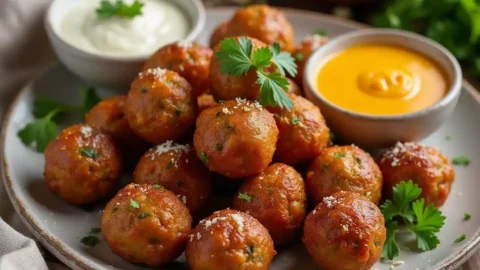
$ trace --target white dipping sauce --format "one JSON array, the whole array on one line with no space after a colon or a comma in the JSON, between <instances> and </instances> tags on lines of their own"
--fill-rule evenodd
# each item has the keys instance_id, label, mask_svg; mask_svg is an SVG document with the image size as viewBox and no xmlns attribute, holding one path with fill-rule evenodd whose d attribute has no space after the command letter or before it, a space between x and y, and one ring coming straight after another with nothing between
<instances>
[{"instance_id":1,"label":"white dipping sauce","mask_svg":"<svg viewBox=\"0 0 480 270\"><path fill-rule=\"evenodd\" d=\"M119 56L125 56L146 55L151 54L164 45L185 38L189 32L191 27L189 20L180 8L171 3L164 0L141 0L144 5L142 10L143 14L135 17L131 19L117 16L102 19L98 17L95 10L100 6L100 0L82 0L79 5L68 12L62 22L60 34L66 42L73 46L89 52ZM125 3L130 5L134 0L124 0ZM116 0L111 0L112 3Z\"/></svg>"}]
</instances>

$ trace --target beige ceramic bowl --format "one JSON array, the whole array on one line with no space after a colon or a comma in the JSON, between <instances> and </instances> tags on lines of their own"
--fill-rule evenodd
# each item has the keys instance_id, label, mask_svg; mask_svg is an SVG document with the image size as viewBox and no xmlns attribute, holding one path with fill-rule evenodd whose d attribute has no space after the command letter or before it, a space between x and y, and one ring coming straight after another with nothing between
<instances>
[{"instance_id":1,"label":"beige ceramic bowl","mask_svg":"<svg viewBox=\"0 0 480 270\"><path fill-rule=\"evenodd\" d=\"M332 40L314 53L307 62L304 77L304 84L306 97L319 106L329 125L339 137L350 143L356 144L368 149L387 147L398 141L416 141L424 138L431 134L441 126L453 111L460 95L461 90L462 72L457 61L449 51L439 44L418 34L397 30L375 29L368 29L351 32L340 36ZM342 108L328 101L317 91L316 80L319 71L332 55L352 46L364 44L386 44L404 47L424 55L435 61L444 71L450 84L450 89L443 99L427 108L407 114L391 115L371 115L359 113Z\"/></svg>"},{"instance_id":2,"label":"beige ceramic bowl","mask_svg":"<svg viewBox=\"0 0 480 270\"><path fill-rule=\"evenodd\" d=\"M55 52L62 63L72 72L90 84L103 86L116 87L128 87L140 70L143 63L147 60L150 55L120 56L112 56L89 52L72 46L63 40L59 33L64 17L83 0L54 0L50 5L46 14L45 21L45 25L50 41ZM204 7L201 0L175 0L175 4L184 12L190 20L191 29L185 40L189 41L195 39L203 29L206 17Z\"/></svg>"}]
</instances>

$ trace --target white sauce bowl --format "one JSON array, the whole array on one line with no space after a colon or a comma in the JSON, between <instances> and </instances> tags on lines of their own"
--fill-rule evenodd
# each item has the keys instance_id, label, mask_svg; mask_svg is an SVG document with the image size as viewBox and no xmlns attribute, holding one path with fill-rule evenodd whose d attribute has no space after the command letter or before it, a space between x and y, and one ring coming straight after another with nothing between
<instances>
[{"instance_id":1,"label":"white sauce bowl","mask_svg":"<svg viewBox=\"0 0 480 270\"><path fill-rule=\"evenodd\" d=\"M62 38L61 31L65 16L83 0L54 0L50 5L46 13L45 21L45 25L50 42L56 54L60 60L68 69L88 83L95 86L118 87L128 87L139 72L143 63L147 60L150 55L132 55L120 56L89 52L78 48L71 45ZM198 36L205 24L205 10L201 0L177 0L173 1L168 1L179 7L190 21L191 28L184 41L192 41Z\"/></svg>"},{"instance_id":2,"label":"white sauce bowl","mask_svg":"<svg viewBox=\"0 0 480 270\"><path fill-rule=\"evenodd\" d=\"M315 52L307 61L304 76L304 90L307 98L320 107L322 113L325 117L328 124L339 137L350 143L353 143L370 150L391 146L398 141L404 142L421 140L434 132L444 123L455 107L461 92L462 72L459 64L455 58L446 48L434 41L420 35L406 31L381 29L367 29L348 33L333 39ZM406 114L390 115L372 115L360 113L343 108L331 102L322 96L317 90L317 77L319 71L332 55L353 46L364 44L385 44L397 46L409 49L419 54L424 55L436 62L445 73L449 82L449 89L445 96L438 102L426 108Z\"/></svg>"}]
</instances>

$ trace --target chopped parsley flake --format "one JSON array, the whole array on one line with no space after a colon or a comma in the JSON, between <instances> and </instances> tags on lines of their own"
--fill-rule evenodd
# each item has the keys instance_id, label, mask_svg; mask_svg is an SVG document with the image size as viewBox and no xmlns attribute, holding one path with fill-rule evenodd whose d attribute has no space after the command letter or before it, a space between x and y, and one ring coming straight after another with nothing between
<instances>
[{"instance_id":1,"label":"chopped parsley flake","mask_svg":"<svg viewBox=\"0 0 480 270\"><path fill-rule=\"evenodd\" d=\"M457 156L452 159L452 163L455 165L465 166L465 167L469 165L470 163L470 159L468 157L464 156Z\"/></svg>"},{"instance_id":2,"label":"chopped parsley flake","mask_svg":"<svg viewBox=\"0 0 480 270\"><path fill-rule=\"evenodd\" d=\"M170 159L167 164L166 168L168 169L172 167L174 165L174 161L171 159Z\"/></svg>"},{"instance_id":3,"label":"chopped parsley flake","mask_svg":"<svg viewBox=\"0 0 480 270\"><path fill-rule=\"evenodd\" d=\"M268 192L270 195L273 194L273 187L270 186L268 190Z\"/></svg>"},{"instance_id":4,"label":"chopped parsley flake","mask_svg":"<svg viewBox=\"0 0 480 270\"><path fill-rule=\"evenodd\" d=\"M111 212L112 214L116 212L118 209L118 207L113 207Z\"/></svg>"},{"instance_id":5,"label":"chopped parsley flake","mask_svg":"<svg viewBox=\"0 0 480 270\"><path fill-rule=\"evenodd\" d=\"M248 254L249 253L251 255L255 254L254 253L254 245L251 245L246 248Z\"/></svg>"},{"instance_id":6,"label":"chopped parsley flake","mask_svg":"<svg viewBox=\"0 0 480 270\"><path fill-rule=\"evenodd\" d=\"M300 52L299 52L295 54L294 53L294 58L299 61L302 61L304 58L304 54Z\"/></svg>"},{"instance_id":7,"label":"chopped parsley flake","mask_svg":"<svg viewBox=\"0 0 480 270\"><path fill-rule=\"evenodd\" d=\"M471 219L471 214L467 213L465 213L464 216L464 220L467 221Z\"/></svg>"},{"instance_id":8,"label":"chopped parsley flake","mask_svg":"<svg viewBox=\"0 0 480 270\"><path fill-rule=\"evenodd\" d=\"M138 202L132 199L130 199L130 208L132 208L136 209L140 208L140 206Z\"/></svg>"},{"instance_id":9,"label":"chopped parsley flake","mask_svg":"<svg viewBox=\"0 0 480 270\"><path fill-rule=\"evenodd\" d=\"M184 185L184 181L178 181L177 185L180 187L182 187Z\"/></svg>"},{"instance_id":10,"label":"chopped parsley flake","mask_svg":"<svg viewBox=\"0 0 480 270\"><path fill-rule=\"evenodd\" d=\"M164 187L163 186L159 184L155 184L154 186L153 184L153 188L158 189L163 189Z\"/></svg>"},{"instance_id":11,"label":"chopped parsley flake","mask_svg":"<svg viewBox=\"0 0 480 270\"><path fill-rule=\"evenodd\" d=\"M152 216L148 213L142 212L144 213L139 214L138 217L140 219L147 218L145 217Z\"/></svg>"},{"instance_id":12,"label":"chopped parsley flake","mask_svg":"<svg viewBox=\"0 0 480 270\"><path fill-rule=\"evenodd\" d=\"M208 163L208 157L206 152L204 151L203 150L200 154L200 157L203 163Z\"/></svg>"},{"instance_id":13,"label":"chopped parsley flake","mask_svg":"<svg viewBox=\"0 0 480 270\"><path fill-rule=\"evenodd\" d=\"M177 108L175 108L175 114L178 116L180 116L182 112L182 111Z\"/></svg>"},{"instance_id":14,"label":"chopped parsley flake","mask_svg":"<svg viewBox=\"0 0 480 270\"><path fill-rule=\"evenodd\" d=\"M301 118L293 118L292 120L292 124L295 125L299 124L301 120L299 119Z\"/></svg>"},{"instance_id":15,"label":"chopped parsley flake","mask_svg":"<svg viewBox=\"0 0 480 270\"><path fill-rule=\"evenodd\" d=\"M248 193L243 193L239 192L238 198L249 202L249 204L252 200L252 197L247 194Z\"/></svg>"},{"instance_id":16,"label":"chopped parsley flake","mask_svg":"<svg viewBox=\"0 0 480 270\"><path fill-rule=\"evenodd\" d=\"M461 235L461 236L456 239L455 239L454 243L459 243L465 240L466 239L466 235L464 234Z\"/></svg>"},{"instance_id":17,"label":"chopped parsley flake","mask_svg":"<svg viewBox=\"0 0 480 270\"><path fill-rule=\"evenodd\" d=\"M87 157L94 158L98 157L98 152L93 148L80 148L79 151L81 155Z\"/></svg>"},{"instance_id":18,"label":"chopped parsley flake","mask_svg":"<svg viewBox=\"0 0 480 270\"><path fill-rule=\"evenodd\" d=\"M144 94L148 92L148 89L144 88L142 88L141 91L142 94Z\"/></svg>"},{"instance_id":19,"label":"chopped parsley flake","mask_svg":"<svg viewBox=\"0 0 480 270\"><path fill-rule=\"evenodd\" d=\"M346 154L342 152L343 153L339 153L335 155L335 159L339 159L345 157L346 155Z\"/></svg>"},{"instance_id":20,"label":"chopped parsley flake","mask_svg":"<svg viewBox=\"0 0 480 270\"><path fill-rule=\"evenodd\" d=\"M216 148L218 151L222 151L223 149L223 145L219 143L216 144Z\"/></svg>"},{"instance_id":21,"label":"chopped parsley flake","mask_svg":"<svg viewBox=\"0 0 480 270\"><path fill-rule=\"evenodd\" d=\"M100 233L101 232L101 228L91 228L89 233L91 234Z\"/></svg>"},{"instance_id":22,"label":"chopped parsley flake","mask_svg":"<svg viewBox=\"0 0 480 270\"><path fill-rule=\"evenodd\" d=\"M329 167L330 165L330 163L324 163L323 166L324 169Z\"/></svg>"},{"instance_id":23,"label":"chopped parsley flake","mask_svg":"<svg viewBox=\"0 0 480 270\"><path fill-rule=\"evenodd\" d=\"M79 241L85 245L92 247L93 247L100 243L100 239L98 237L94 236L88 236L84 237Z\"/></svg>"}]
</instances>

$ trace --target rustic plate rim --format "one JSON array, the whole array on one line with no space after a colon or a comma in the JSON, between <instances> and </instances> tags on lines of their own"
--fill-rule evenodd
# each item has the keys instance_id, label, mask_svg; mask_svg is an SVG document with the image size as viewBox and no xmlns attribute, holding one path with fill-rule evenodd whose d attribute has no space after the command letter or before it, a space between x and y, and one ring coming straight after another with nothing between
<instances>
[{"instance_id":1,"label":"rustic plate rim","mask_svg":"<svg viewBox=\"0 0 480 270\"><path fill-rule=\"evenodd\" d=\"M0 144L2 179L9 198L15 210L20 217L22 221L32 233L38 241L60 260L68 266L74 269L80 269L95 270L96 268L90 264L90 261L71 253L70 248L66 247L55 235L45 232L32 216L28 209L23 204L17 196L12 186L12 180L9 173L9 168L6 158L5 145L6 143L7 129L11 121L13 111L18 105L20 99L34 81L42 77L49 71L58 66L58 62L48 65L39 76L26 83L15 96L6 113L1 127ZM452 270L458 267L468 260L480 247L480 228L478 228L472 239L461 249L438 262L431 270ZM310 16L314 17L337 24L342 24L352 28L360 29L370 27L364 24L322 13L312 11L280 7L281 10L293 15ZM467 92L471 96L480 104L480 93L470 83L463 79L462 86ZM207 15L213 12L232 12L236 7L217 7L213 8L206 8Z\"/></svg>"}]
</instances>

